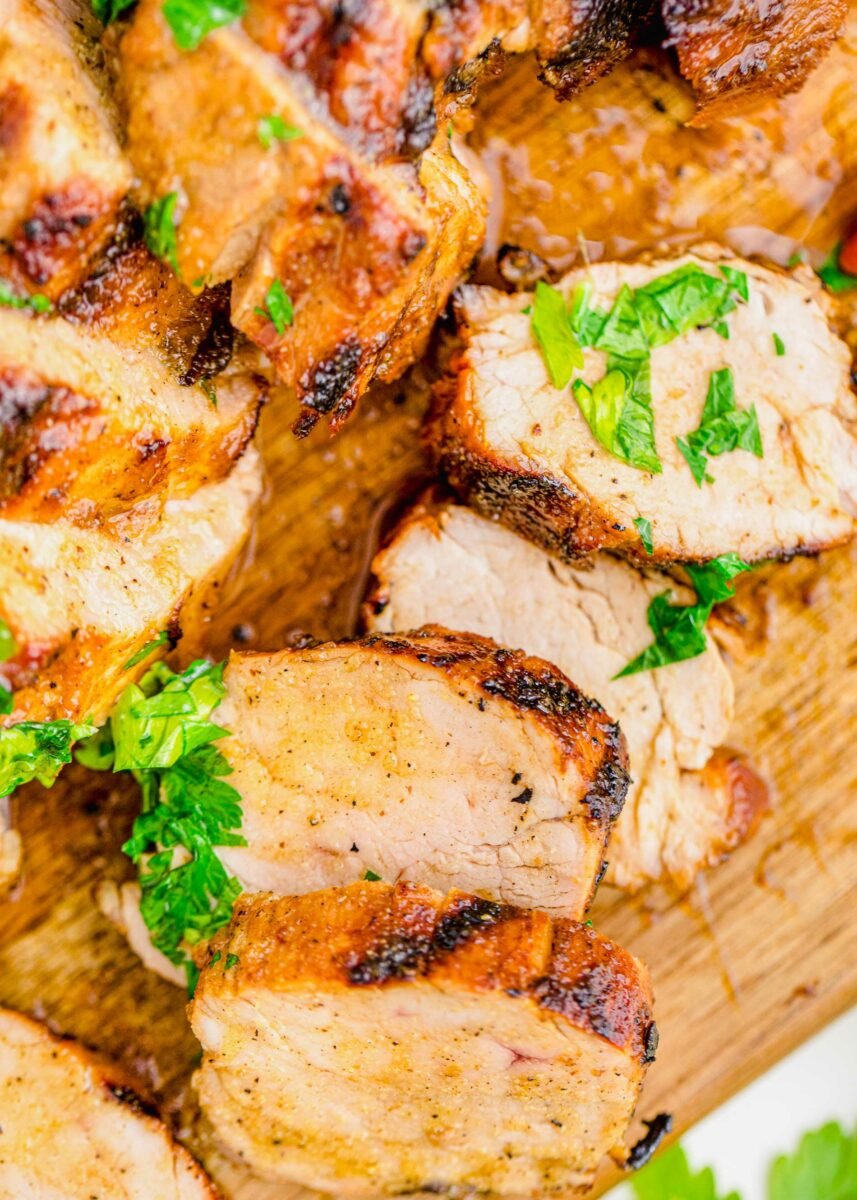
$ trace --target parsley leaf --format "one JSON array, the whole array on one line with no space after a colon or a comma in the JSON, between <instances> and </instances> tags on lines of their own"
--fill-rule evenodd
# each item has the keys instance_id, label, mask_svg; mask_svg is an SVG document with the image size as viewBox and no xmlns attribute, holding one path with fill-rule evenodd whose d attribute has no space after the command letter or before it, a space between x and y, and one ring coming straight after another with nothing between
<instances>
[{"instance_id":1,"label":"parsley leaf","mask_svg":"<svg viewBox=\"0 0 857 1200\"><path fill-rule=\"evenodd\" d=\"M842 242L839 241L816 272L828 289L835 294L846 292L857 288L857 276L842 270L839 264L839 258L842 248Z\"/></svg>"},{"instance_id":2,"label":"parsley leaf","mask_svg":"<svg viewBox=\"0 0 857 1200\"><path fill-rule=\"evenodd\" d=\"M264 308L256 307L253 312L272 322L279 337L283 335L287 326L293 325L294 313L292 302L279 279L275 279L270 286L266 295Z\"/></svg>"},{"instance_id":3,"label":"parsley leaf","mask_svg":"<svg viewBox=\"0 0 857 1200\"><path fill-rule=\"evenodd\" d=\"M4 307L16 309L24 309L28 308L35 313L41 314L49 312L53 307L52 303L47 296L40 293L27 296L19 296L13 293L7 284L0 282L0 307Z\"/></svg>"},{"instance_id":4,"label":"parsley leaf","mask_svg":"<svg viewBox=\"0 0 857 1200\"><path fill-rule=\"evenodd\" d=\"M857 1192L857 1133L847 1135L837 1123L831 1122L803 1137L797 1149L792 1155L779 1157L772 1165L768 1180L768 1200L853 1200Z\"/></svg>"},{"instance_id":5,"label":"parsley leaf","mask_svg":"<svg viewBox=\"0 0 857 1200\"><path fill-rule=\"evenodd\" d=\"M288 124L277 114L266 114L258 118L257 125L257 136L262 146L267 150L277 141L289 141L302 137L302 131L296 127Z\"/></svg>"},{"instance_id":6,"label":"parsley leaf","mask_svg":"<svg viewBox=\"0 0 857 1200\"><path fill-rule=\"evenodd\" d=\"M653 531L651 521L643 516L634 519L633 523L639 534L643 546L647 555L653 554Z\"/></svg>"},{"instance_id":7,"label":"parsley leaf","mask_svg":"<svg viewBox=\"0 0 857 1200\"><path fill-rule=\"evenodd\" d=\"M241 886L230 876L215 852L215 847L247 844L240 833L242 815L240 794L224 779L232 769L213 742L229 734L209 719L225 694L223 667L199 659L178 675L162 662L155 663L137 684L129 684L119 698L108 724L78 750L78 761L96 769L131 770L142 791L141 812L123 849L138 867L141 890L141 912L153 945L176 965L184 968L192 991L198 973L186 949L211 936L228 921Z\"/></svg>"},{"instance_id":8,"label":"parsley leaf","mask_svg":"<svg viewBox=\"0 0 857 1200\"><path fill-rule=\"evenodd\" d=\"M77 725L67 719L45 722L23 722L0 729L0 796L5 796L24 784L36 780L47 788L53 784L63 765L72 761L71 749L75 741L90 736L94 731L94 726L87 722Z\"/></svg>"},{"instance_id":9,"label":"parsley leaf","mask_svg":"<svg viewBox=\"0 0 857 1200\"><path fill-rule=\"evenodd\" d=\"M230 970L232 968L240 962L239 956L233 953L227 955L224 966L224 971Z\"/></svg>"},{"instance_id":10,"label":"parsley leaf","mask_svg":"<svg viewBox=\"0 0 857 1200\"><path fill-rule=\"evenodd\" d=\"M672 603L672 590L667 590L654 596L648 605L647 620L655 639L642 653L628 663L614 678L620 678L695 657L705 652L707 645L705 627L714 605L732 597L735 591L730 581L738 574L753 568L733 553L728 553L705 564L684 564L697 597L696 601L688 605L676 605Z\"/></svg>"},{"instance_id":11,"label":"parsley leaf","mask_svg":"<svg viewBox=\"0 0 857 1200\"><path fill-rule=\"evenodd\" d=\"M532 332L539 345L553 385L558 388L565 388L570 381L573 370L582 368L584 364L582 349L573 330L564 298L560 292L542 281L537 281L535 289L531 317Z\"/></svg>"},{"instance_id":12,"label":"parsley leaf","mask_svg":"<svg viewBox=\"0 0 857 1200\"><path fill-rule=\"evenodd\" d=\"M584 417L597 440L616 457L640 469L660 473L662 468L655 444L654 417L651 405L649 358L619 360L610 356L608 360L608 373L591 388L581 379L574 380L573 393Z\"/></svg>"},{"instance_id":13,"label":"parsley leaf","mask_svg":"<svg viewBox=\"0 0 857 1200\"><path fill-rule=\"evenodd\" d=\"M178 197L177 192L173 191L149 205L144 214L144 240L147 247L153 255L171 266L174 272L178 273L176 224L174 215Z\"/></svg>"},{"instance_id":14,"label":"parsley leaf","mask_svg":"<svg viewBox=\"0 0 857 1200\"><path fill-rule=\"evenodd\" d=\"M697 1173L692 1172L683 1149L676 1145L666 1150L631 1178L631 1186L638 1200L718 1200L720 1196L712 1170L707 1168ZM722 1200L739 1200L737 1193L732 1192Z\"/></svg>"},{"instance_id":15,"label":"parsley leaf","mask_svg":"<svg viewBox=\"0 0 857 1200\"><path fill-rule=\"evenodd\" d=\"M370 869L367 869L364 876L365 881L375 882L381 880L381 876L375 872Z\"/></svg>"},{"instance_id":16,"label":"parsley leaf","mask_svg":"<svg viewBox=\"0 0 857 1200\"><path fill-rule=\"evenodd\" d=\"M754 404L747 409L739 409L734 398L734 377L729 367L711 373L706 400L699 426L684 439L676 437L676 444L687 462L698 486L705 482L712 483L714 478L707 473L707 456L715 457L740 448L759 457L764 456L757 414Z\"/></svg>"},{"instance_id":17,"label":"parsley leaf","mask_svg":"<svg viewBox=\"0 0 857 1200\"><path fill-rule=\"evenodd\" d=\"M184 51L194 51L207 35L218 28L231 24L242 17L246 9L246 0L165 0L162 11L172 31L177 46Z\"/></svg>"},{"instance_id":18,"label":"parsley leaf","mask_svg":"<svg viewBox=\"0 0 857 1200\"><path fill-rule=\"evenodd\" d=\"M95 16L106 26L115 20L135 3L135 0L92 0L92 10Z\"/></svg>"},{"instance_id":19,"label":"parsley leaf","mask_svg":"<svg viewBox=\"0 0 857 1200\"><path fill-rule=\"evenodd\" d=\"M786 349L785 344L778 333L774 332L772 336L776 355L779 356L784 356L786 353Z\"/></svg>"},{"instance_id":20,"label":"parsley leaf","mask_svg":"<svg viewBox=\"0 0 857 1200\"><path fill-rule=\"evenodd\" d=\"M123 665L122 670L126 671L139 664L155 650L169 642L169 634L167 630L163 630L158 634L156 638L148 642L142 647Z\"/></svg>"},{"instance_id":21,"label":"parsley leaf","mask_svg":"<svg viewBox=\"0 0 857 1200\"><path fill-rule=\"evenodd\" d=\"M18 653L19 647L15 637L6 621L0 618L0 663L7 661Z\"/></svg>"}]
</instances>

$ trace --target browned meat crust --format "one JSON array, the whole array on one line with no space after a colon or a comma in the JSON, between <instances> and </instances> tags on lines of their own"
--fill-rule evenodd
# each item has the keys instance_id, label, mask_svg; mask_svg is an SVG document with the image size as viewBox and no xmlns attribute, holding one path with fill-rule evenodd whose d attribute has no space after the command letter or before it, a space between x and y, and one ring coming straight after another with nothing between
<instances>
[{"instance_id":1,"label":"browned meat crust","mask_svg":"<svg viewBox=\"0 0 857 1200\"><path fill-rule=\"evenodd\" d=\"M546 0L541 7L536 36L536 52L541 70L540 78L555 89L559 100L567 99L608 72L631 52L649 25L656 10L656 0Z\"/></svg>"},{"instance_id":2,"label":"browned meat crust","mask_svg":"<svg viewBox=\"0 0 857 1200\"><path fill-rule=\"evenodd\" d=\"M294 898L260 894L240 898L230 924L205 951L201 977L191 1008L191 1021L205 1051L196 1081L203 1108L226 1144L258 1172L350 1197L414 1193L524 1195L585 1190L604 1155L627 1156L623 1141L646 1068L658 1046L646 969L627 953L586 927L454 891L445 896L420 886L358 883Z\"/></svg>"},{"instance_id":3,"label":"browned meat crust","mask_svg":"<svg viewBox=\"0 0 857 1200\"><path fill-rule=\"evenodd\" d=\"M772 95L780 96L799 89L842 31L848 0L784 0L763 4L753 0L662 0L662 11L669 44L676 49L682 74L691 82L698 98L699 112L694 123L701 124L741 111Z\"/></svg>"}]
</instances>

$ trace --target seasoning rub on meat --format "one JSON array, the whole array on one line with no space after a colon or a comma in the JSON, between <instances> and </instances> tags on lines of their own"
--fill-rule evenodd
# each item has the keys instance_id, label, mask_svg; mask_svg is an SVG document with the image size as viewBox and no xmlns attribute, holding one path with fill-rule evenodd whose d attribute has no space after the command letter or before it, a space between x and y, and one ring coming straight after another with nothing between
<instances>
[{"instance_id":1,"label":"seasoning rub on meat","mask_svg":"<svg viewBox=\"0 0 857 1200\"><path fill-rule=\"evenodd\" d=\"M653 597L671 587L676 604L684 602L686 589L670 578L602 553L575 564L565 564L498 524L452 503L416 508L406 515L372 564L376 582L363 610L370 629L386 632L432 620L494 638L504 645L521 646L556 664L588 694L599 700L616 717L627 741L631 779L623 810L614 826L608 848L607 881L632 890L658 880L686 889L700 869L715 864L753 830L767 799L765 786L742 755L724 748L734 710L731 678L714 640L696 657L616 679L616 675L652 640L646 613Z\"/></svg>"},{"instance_id":2,"label":"seasoning rub on meat","mask_svg":"<svg viewBox=\"0 0 857 1200\"><path fill-rule=\"evenodd\" d=\"M553 289L540 284L535 295L507 295L488 288L464 288L457 309L463 347L438 392L438 409L428 439L453 485L483 514L493 515L561 557L572 558L600 548L617 550L642 562L712 559L732 551L748 562L820 550L849 540L857 512L857 402L849 384L850 354L829 324L820 282L804 268L790 276L713 250L649 263L602 262L570 273ZM651 555L644 548L637 521L652 525Z\"/></svg>"},{"instance_id":3,"label":"seasoning rub on meat","mask_svg":"<svg viewBox=\"0 0 857 1200\"><path fill-rule=\"evenodd\" d=\"M623 1141L646 1068L657 1045L646 969L622 949L585 926L494 903L456 891L447 896L410 884L357 883L300 897L246 896L238 900L231 923L209 946L190 1012L192 1026L203 1047L203 1063L195 1078L203 1109L228 1147L259 1174L354 1198L420 1192L528 1196L561 1189L583 1190L606 1153L625 1160Z\"/></svg>"}]
</instances>

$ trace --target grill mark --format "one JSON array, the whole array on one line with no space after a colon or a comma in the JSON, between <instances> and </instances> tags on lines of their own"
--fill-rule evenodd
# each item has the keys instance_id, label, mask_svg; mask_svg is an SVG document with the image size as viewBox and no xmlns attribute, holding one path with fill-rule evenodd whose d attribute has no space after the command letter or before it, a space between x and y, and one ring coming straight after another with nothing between
<instances>
[{"instance_id":1,"label":"grill mark","mask_svg":"<svg viewBox=\"0 0 857 1200\"><path fill-rule=\"evenodd\" d=\"M431 937L421 935L415 936L405 934L382 939L360 956L352 956L346 964L349 982L353 985L360 986L382 983L389 980L410 978L423 972L431 947Z\"/></svg>"},{"instance_id":2,"label":"grill mark","mask_svg":"<svg viewBox=\"0 0 857 1200\"><path fill-rule=\"evenodd\" d=\"M84 180L76 181L63 190L45 194L34 203L30 215L11 238L11 250L18 265L33 282L40 285L46 284L64 267L76 260L84 261L102 235L112 215L116 200L97 191L93 185Z\"/></svg>"},{"instance_id":3,"label":"grill mark","mask_svg":"<svg viewBox=\"0 0 857 1200\"><path fill-rule=\"evenodd\" d=\"M468 896L454 901L440 919L433 935L431 946L431 952L433 956L454 951L476 933L496 925L511 915L512 911L509 907L477 897Z\"/></svg>"}]
</instances>

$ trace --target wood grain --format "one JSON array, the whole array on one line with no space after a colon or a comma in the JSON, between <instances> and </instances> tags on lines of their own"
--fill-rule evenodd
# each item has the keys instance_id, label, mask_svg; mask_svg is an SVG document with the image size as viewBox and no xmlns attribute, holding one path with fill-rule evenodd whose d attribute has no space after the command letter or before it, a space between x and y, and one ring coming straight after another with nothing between
<instances>
[{"instance_id":1,"label":"wood grain","mask_svg":"<svg viewBox=\"0 0 857 1200\"><path fill-rule=\"evenodd\" d=\"M672 1110L680 1132L857 999L857 759L853 750L857 701L857 551L845 550L748 576L725 625L739 696L732 743L749 752L771 780L775 806L756 837L682 899L653 894L631 900L602 890L593 915L598 926L647 961L653 974L662 1043L639 1110L641 1117ZM564 269L586 254L630 254L658 243L717 236L742 252L764 252L783 263L800 243L819 254L834 242L857 207L857 57L846 38L799 96L770 107L753 120L732 120L707 132L682 127L693 105L666 61L646 53L564 107L536 83L529 62L516 63L481 99L472 144L493 187L491 243L521 242ZM13 801L25 848L24 878L0 910L0 1001L34 1013L118 1059L149 1087L234 1200L272 1200L300 1190L261 1183L222 1159L195 1113L188 1083L198 1053L178 990L145 972L98 910L93 894L100 880L128 874L119 849L134 813L134 787L72 768L52 791L26 788ZM269 483L252 544L228 583L220 607L185 640L183 659L201 648L219 656L236 644L275 649L304 631L332 638L352 631L373 545L386 512L426 478L416 438L426 393L418 372L407 384L378 391L338 440L293 441L288 400L279 396L265 413L260 434ZM479 273L491 278L490 256Z\"/></svg>"}]
</instances>

